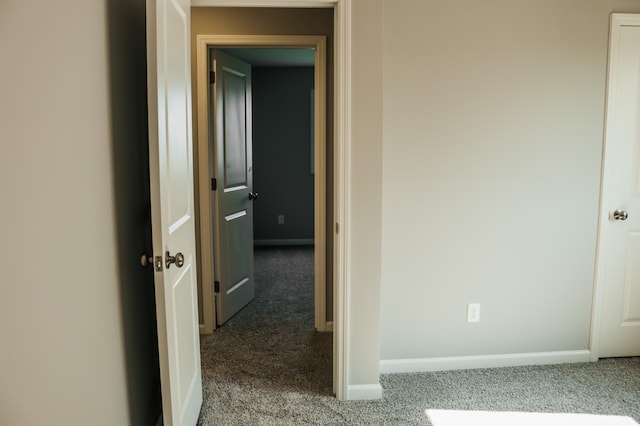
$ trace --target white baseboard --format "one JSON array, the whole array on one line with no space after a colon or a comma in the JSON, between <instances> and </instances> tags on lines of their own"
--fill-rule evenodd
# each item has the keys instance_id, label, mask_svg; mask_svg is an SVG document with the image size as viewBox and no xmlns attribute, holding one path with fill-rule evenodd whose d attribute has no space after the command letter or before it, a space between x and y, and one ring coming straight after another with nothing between
<instances>
[{"instance_id":1,"label":"white baseboard","mask_svg":"<svg viewBox=\"0 0 640 426\"><path fill-rule=\"evenodd\" d=\"M254 240L254 246L299 246L314 245L314 238L310 239L274 239Z\"/></svg>"},{"instance_id":2,"label":"white baseboard","mask_svg":"<svg viewBox=\"0 0 640 426\"><path fill-rule=\"evenodd\" d=\"M466 369L520 366L583 362L591 361L589 350L577 350L575 351L565 351L507 354L452 357L380 360L380 373L406 373Z\"/></svg>"},{"instance_id":3,"label":"white baseboard","mask_svg":"<svg viewBox=\"0 0 640 426\"><path fill-rule=\"evenodd\" d=\"M375 384L357 385L348 385L346 400L374 400L382 398L382 388L379 382Z\"/></svg>"}]
</instances>

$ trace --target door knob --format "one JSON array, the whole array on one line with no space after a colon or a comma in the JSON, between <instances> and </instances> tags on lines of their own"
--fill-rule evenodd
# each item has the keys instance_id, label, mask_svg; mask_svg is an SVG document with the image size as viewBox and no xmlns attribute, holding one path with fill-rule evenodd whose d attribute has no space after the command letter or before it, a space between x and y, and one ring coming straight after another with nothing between
<instances>
[{"instance_id":1,"label":"door knob","mask_svg":"<svg viewBox=\"0 0 640 426\"><path fill-rule=\"evenodd\" d=\"M169 269L171 264L175 264L178 268L182 267L184 264L184 256L182 253L178 252L175 256L171 256L169 251L168 250L165 254L165 263L166 269Z\"/></svg>"},{"instance_id":2,"label":"door knob","mask_svg":"<svg viewBox=\"0 0 640 426\"><path fill-rule=\"evenodd\" d=\"M153 264L153 257L148 255L145 253L143 253L140 258L140 263L142 267L146 267L152 264Z\"/></svg>"},{"instance_id":3,"label":"door knob","mask_svg":"<svg viewBox=\"0 0 640 426\"><path fill-rule=\"evenodd\" d=\"M614 220L620 220L622 221L627 220L628 216L628 214L626 211L618 209L613 212L612 216Z\"/></svg>"},{"instance_id":4,"label":"door knob","mask_svg":"<svg viewBox=\"0 0 640 426\"><path fill-rule=\"evenodd\" d=\"M249 200L253 201L254 200L258 199L259 195L259 193L254 193L250 192L248 196Z\"/></svg>"}]
</instances>

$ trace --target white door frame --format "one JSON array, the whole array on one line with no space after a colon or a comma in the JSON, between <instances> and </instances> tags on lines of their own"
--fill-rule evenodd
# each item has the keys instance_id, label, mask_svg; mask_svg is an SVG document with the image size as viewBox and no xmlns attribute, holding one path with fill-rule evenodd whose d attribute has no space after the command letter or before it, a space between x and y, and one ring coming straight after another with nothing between
<instances>
[{"instance_id":1,"label":"white door frame","mask_svg":"<svg viewBox=\"0 0 640 426\"><path fill-rule=\"evenodd\" d=\"M192 0L191 7L265 7L334 8L334 165L334 219L335 223L334 246L334 266L333 277L334 293L333 318L334 340L334 390L338 399L343 400L347 398L349 349L350 345L349 329L350 245L350 234L347 224L350 223L351 180L350 171L351 143L351 43L351 16L352 0Z\"/></svg>"},{"instance_id":2,"label":"white door frame","mask_svg":"<svg viewBox=\"0 0 640 426\"><path fill-rule=\"evenodd\" d=\"M640 14L611 13L610 21L607 84L606 115L605 124L601 190L600 201L600 213L598 231L595 279L590 338L590 352L592 361L597 361L599 357L600 329L602 318L602 309L605 287L606 244L607 230L609 223L609 214L612 204L606 183L608 182L608 172L617 166L611 162L611 155L607 155L608 143L613 137L611 130L606 124L612 121L616 114L615 104L610 100L614 93L615 85L615 74L612 67L617 65L612 59L617 53L617 48L622 27L629 25L640 26Z\"/></svg>"},{"instance_id":3,"label":"white door frame","mask_svg":"<svg viewBox=\"0 0 640 426\"><path fill-rule=\"evenodd\" d=\"M242 35L206 35L198 34L196 44L197 75L196 79L198 128L197 133L198 178L200 229L200 265L203 298L202 302L204 322L200 327L202 333L211 333L215 328L215 310L213 282L214 254L212 249L214 239L212 222L206 218L213 218L211 189L209 183L212 176L211 164L213 157L210 144L210 94L208 74L210 70L209 49L220 47L264 47L315 48L314 84L315 94L314 99L314 225L315 259L314 283L315 327L320 332L330 331L331 324L327 324L326 311L327 304L326 297L326 40L325 36L304 36Z\"/></svg>"}]
</instances>

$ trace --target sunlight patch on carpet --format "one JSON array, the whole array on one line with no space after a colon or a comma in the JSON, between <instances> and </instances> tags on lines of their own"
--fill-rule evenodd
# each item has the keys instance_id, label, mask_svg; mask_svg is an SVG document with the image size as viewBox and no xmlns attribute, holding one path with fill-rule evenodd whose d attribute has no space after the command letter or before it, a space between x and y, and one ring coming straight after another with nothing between
<instances>
[{"instance_id":1,"label":"sunlight patch on carpet","mask_svg":"<svg viewBox=\"0 0 640 426\"><path fill-rule=\"evenodd\" d=\"M538 426L542 425L549 426L638 426L637 422L630 417L605 415L558 413L501 412L426 409L426 414L433 426L511 426L515 425L522 426Z\"/></svg>"}]
</instances>

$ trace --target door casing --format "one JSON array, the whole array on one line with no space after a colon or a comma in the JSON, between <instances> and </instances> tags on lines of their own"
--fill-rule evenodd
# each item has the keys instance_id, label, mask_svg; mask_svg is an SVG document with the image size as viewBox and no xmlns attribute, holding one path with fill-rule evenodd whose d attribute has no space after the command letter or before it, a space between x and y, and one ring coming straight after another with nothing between
<instances>
[{"instance_id":1,"label":"door casing","mask_svg":"<svg viewBox=\"0 0 640 426\"><path fill-rule=\"evenodd\" d=\"M314 84L315 93L314 142L314 211L315 269L314 274L315 326L318 331L331 331L331 324L327 323L326 280L326 40L325 36L197 35L196 85L197 95L197 147L200 232L200 265L202 288L203 324L199 325L202 334L214 332L216 321L213 284L214 254L212 249L214 240L212 219L216 213L212 208L212 192L210 187L211 169L213 162L213 153L210 145L211 125L210 113L211 109L209 74L209 50L213 48L246 47L311 48L315 49Z\"/></svg>"}]
</instances>

